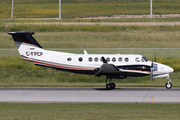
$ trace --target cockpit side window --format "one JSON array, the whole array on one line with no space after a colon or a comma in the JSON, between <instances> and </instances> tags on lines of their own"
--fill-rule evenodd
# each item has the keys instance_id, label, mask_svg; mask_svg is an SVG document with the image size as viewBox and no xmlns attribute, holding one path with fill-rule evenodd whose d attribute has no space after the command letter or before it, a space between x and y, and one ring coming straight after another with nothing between
<instances>
[{"instance_id":1,"label":"cockpit side window","mask_svg":"<svg viewBox=\"0 0 180 120\"><path fill-rule=\"evenodd\" d=\"M136 62L140 62L140 58L138 57L136 58L135 59Z\"/></svg>"}]
</instances>

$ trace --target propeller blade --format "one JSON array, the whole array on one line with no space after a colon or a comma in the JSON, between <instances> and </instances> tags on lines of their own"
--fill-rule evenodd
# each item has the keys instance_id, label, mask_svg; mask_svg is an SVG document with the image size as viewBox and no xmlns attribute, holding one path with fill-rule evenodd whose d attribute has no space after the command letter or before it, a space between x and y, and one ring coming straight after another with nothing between
<instances>
[{"instance_id":1,"label":"propeller blade","mask_svg":"<svg viewBox=\"0 0 180 120\"><path fill-rule=\"evenodd\" d=\"M106 59L104 57L100 58L102 59L103 63L107 63Z\"/></svg>"},{"instance_id":2,"label":"propeller blade","mask_svg":"<svg viewBox=\"0 0 180 120\"><path fill-rule=\"evenodd\" d=\"M153 59L151 63L151 69L153 66Z\"/></svg>"},{"instance_id":3,"label":"propeller blade","mask_svg":"<svg viewBox=\"0 0 180 120\"><path fill-rule=\"evenodd\" d=\"M151 68L150 73L150 80L152 80L153 76L153 69L152 71L153 65L153 60L152 58L151 66L150 70Z\"/></svg>"},{"instance_id":4,"label":"propeller blade","mask_svg":"<svg viewBox=\"0 0 180 120\"><path fill-rule=\"evenodd\" d=\"M150 75L150 79L152 82L153 75L153 71L151 69Z\"/></svg>"}]
</instances>

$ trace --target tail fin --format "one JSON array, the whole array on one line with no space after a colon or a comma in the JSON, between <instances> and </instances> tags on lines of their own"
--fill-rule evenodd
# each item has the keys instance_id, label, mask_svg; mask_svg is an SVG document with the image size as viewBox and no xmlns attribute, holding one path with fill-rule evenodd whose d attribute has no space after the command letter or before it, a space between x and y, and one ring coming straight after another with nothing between
<instances>
[{"instance_id":1,"label":"tail fin","mask_svg":"<svg viewBox=\"0 0 180 120\"><path fill-rule=\"evenodd\" d=\"M36 33L30 32L8 32L8 34L12 35L13 38L20 54L22 56L26 56L26 57L30 56L31 53L33 56L33 52L30 52L35 50L38 51L39 51L43 50L41 46L39 44L33 37L32 35Z\"/></svg>"},{"instance_id":2,"label":"tail fin","mask_svg":"<svg viewBox=\"0 0 180 120\"><path fill-rule=\"evenodd\" d=\"M8 34L12 35L13 38L15 42L26 43L34 45L37 47L42 48L38 43L32 36L32 35L36 33L30 32L8 32ZM19 47L18 45L17 47Z\"/></svg>"}]
</instances>

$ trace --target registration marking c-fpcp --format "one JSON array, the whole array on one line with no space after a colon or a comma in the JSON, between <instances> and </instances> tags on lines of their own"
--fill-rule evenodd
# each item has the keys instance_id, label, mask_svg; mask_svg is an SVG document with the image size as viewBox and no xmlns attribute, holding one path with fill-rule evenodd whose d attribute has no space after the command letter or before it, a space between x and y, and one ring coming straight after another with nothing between
<instances>
[{"instance_id":1,"label":"registration marking c-fpcp","mask_svg":"<svg viewBox=\"0 0 180 120\"><path fill-rule=\"evenodd\" d=\"M26 52L26 55L29 56L42 56L43 54L43 52Z\"/></svg>"}]
</instances>

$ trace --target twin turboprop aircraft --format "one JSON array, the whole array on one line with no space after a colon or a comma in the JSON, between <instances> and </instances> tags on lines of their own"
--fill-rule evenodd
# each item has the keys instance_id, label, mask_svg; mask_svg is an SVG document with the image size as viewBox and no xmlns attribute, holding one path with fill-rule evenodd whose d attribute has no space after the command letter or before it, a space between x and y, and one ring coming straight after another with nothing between
<instances>
[{"instance_id":1,"label":"twin turboprop aircraft","mask_svg":"<svg viewBox=\"0 0 180 120\"><path fill-rule=\"evenodd\" d=\"M151 61L148 61L144 56L135 54L134 55L130 54L87 54L86 50L83 54L75 54L69 53L44 50L39 44L33 37L34 32L8 32L8 34L12 35L13 38L20 54L23 60L26 60L34 63L35 65L49 67L54 68L58 70L61 70L76 73L90 75L94 75L99 77L103 75L107 76L106 77L106 88L109 89L114 89L116 85L112 82L112 78L123 79L129 77L133 77L150 76L151 79L156 78L167 77L167 81L166 85L165 85L167 89L169 89L173 86L170 82L169 73L173 72L174 70L170 67L166 65L159 63Z\"/></svg>"}]
</instances>

